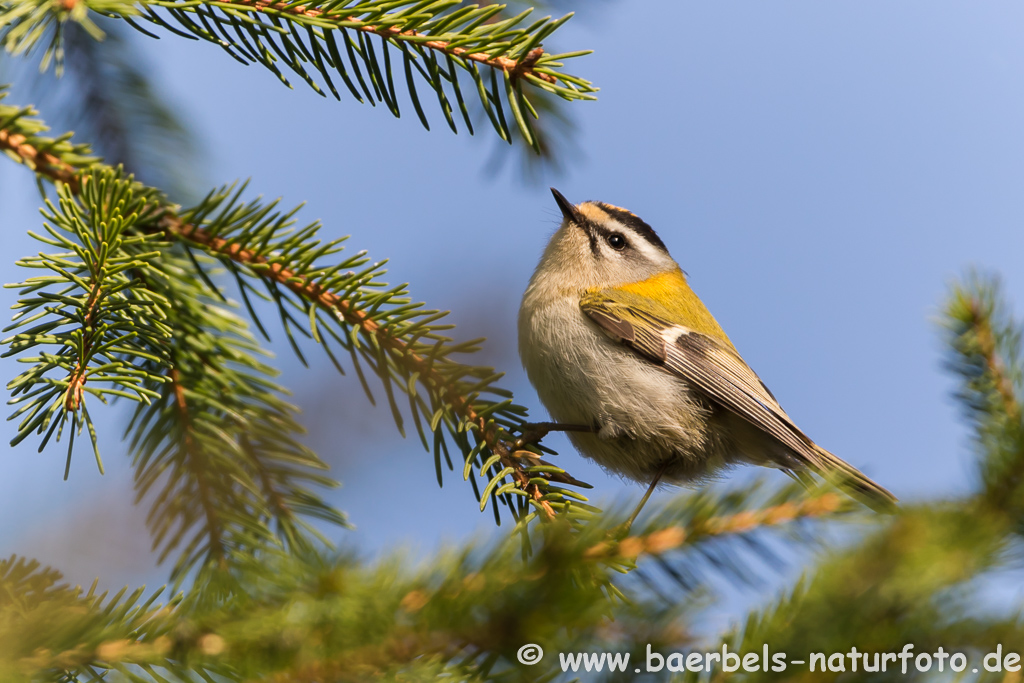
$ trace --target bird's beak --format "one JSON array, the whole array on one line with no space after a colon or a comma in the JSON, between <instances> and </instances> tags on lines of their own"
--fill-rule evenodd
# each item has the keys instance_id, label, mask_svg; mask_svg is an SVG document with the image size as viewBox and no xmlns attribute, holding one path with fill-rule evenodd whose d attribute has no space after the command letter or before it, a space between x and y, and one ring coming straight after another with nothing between
<instances>
[{"instance_id":1,"label":"bird's beak","mask_svg":"<svg viewBox=\"0 0 1024 683\"><path fill-rule=\"evenodd\" d=\"M565 219L578 223L579 223L579 215L578 211L559 191L552 187L550 189Z\"/></svg>"}]
</instances>

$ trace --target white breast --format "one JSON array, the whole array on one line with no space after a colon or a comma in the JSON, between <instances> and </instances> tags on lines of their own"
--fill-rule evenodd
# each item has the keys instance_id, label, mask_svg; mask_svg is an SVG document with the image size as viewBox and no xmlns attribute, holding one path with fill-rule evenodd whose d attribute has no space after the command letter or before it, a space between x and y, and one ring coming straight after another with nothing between
<instances>
[{"instance_id":1,"label":"white breast","mask_svg":"<svg viewBox=\"0 0 1024 683\"><path fill-rule=\"evenodd\" d=\"M569 434L572 441L583 453L608 469L641 481L669 457L703 460L706 443L707 412L693 401L686 384L605 335L582 313L576 293L539 299L528 291L519 316L519 344L522 361L530 380L554 420L561 423L599 426L601 435Z\"/></svg>"}]
</instances>

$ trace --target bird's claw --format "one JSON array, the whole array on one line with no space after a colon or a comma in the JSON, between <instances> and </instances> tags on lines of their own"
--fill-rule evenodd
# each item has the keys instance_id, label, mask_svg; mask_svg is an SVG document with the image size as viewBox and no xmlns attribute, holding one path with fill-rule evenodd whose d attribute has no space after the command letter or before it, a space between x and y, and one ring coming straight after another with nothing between
<instances>
[{"instance_id":1,"label":"bird's claw","mask_svg":"<svg viewBox=\"0 0 1024 683\"><path fill-rule=\"evenodd\" d=\"M513 442L513 444L517 450L521 450L530 445L535 445L552 431L593 433L597 431L592 425L582 425L564 424L548 422L540 422L538 423L523 423L520 437Z\"/></svg>"}]
</instances>

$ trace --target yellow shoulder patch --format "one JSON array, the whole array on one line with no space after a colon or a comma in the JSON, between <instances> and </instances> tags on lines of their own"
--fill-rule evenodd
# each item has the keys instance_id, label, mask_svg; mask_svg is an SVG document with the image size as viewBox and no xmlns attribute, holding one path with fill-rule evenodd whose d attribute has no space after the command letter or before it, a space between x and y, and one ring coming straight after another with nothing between
<instances>
[{"instance_id":1,"label":"yellow shoulder patch","mask_svg":"<svg viewBox=\"0 0 1024 683\"><path fill-rule=\"evenodd\" d=\"M676 269L656 275L644 280L627 284L612 290L602 290L606 293L614 292L623 295L615 297L626 303L645 310L674 324L678 324L723 341L735 350L730 340L707 308L690 287L682 270Z\"/></svg>"}]
</instances>

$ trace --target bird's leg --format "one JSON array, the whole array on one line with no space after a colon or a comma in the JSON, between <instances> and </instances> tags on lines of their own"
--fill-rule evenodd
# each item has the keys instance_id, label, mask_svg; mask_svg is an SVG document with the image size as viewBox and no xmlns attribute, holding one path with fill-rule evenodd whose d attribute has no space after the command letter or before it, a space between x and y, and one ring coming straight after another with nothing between
<instances>
[{"instance_id":1,"label":"bird's leg","mask_svg":"<svg viewBox=\"0 0 1024 683\"><path fill-rule=\"evenodd\" d=\"M666 470L669 464L667 460L658 471L643 497L629 518L623 526L619 528L619 532L622 536L629 532L633 523L649 499Z\"/></svg>"},{"instance_id":2,"label":"bird's leg","mask_svg":"<svg viewBox=\"0 0 1024 683\"><path fill-rule=\"evenodd\" d=\"M545 437L549 432L555 431L570 432L568 431L595 433L597 430L592 426L584 425L564 424L549 422L542 422L538 423L525 423L522 427L522 434L514 443L515 449L521 449L530 444L535 444Z\"/></svg>"}]
</instances>

